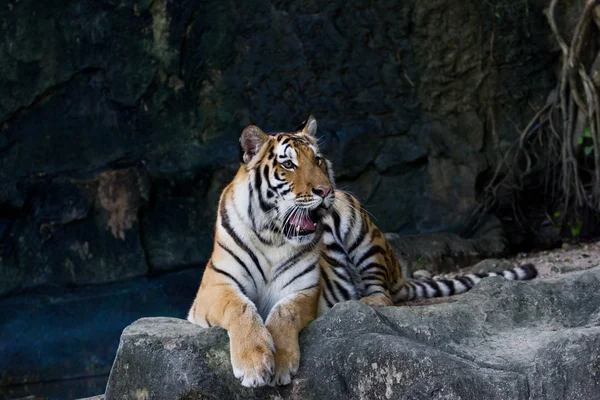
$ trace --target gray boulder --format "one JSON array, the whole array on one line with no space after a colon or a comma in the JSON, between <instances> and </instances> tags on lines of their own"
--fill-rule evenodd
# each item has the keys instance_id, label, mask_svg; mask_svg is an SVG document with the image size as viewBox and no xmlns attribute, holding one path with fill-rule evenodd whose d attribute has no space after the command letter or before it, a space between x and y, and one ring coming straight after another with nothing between
<instances>
[{"instance_id":1,"label":"gray boulder","mask_svg":"<svg viewBox=\"0 0 600 400\"><path fill-rule=\"evenodd\" d=\"M217 327L204 330L185 321L171 318L144 318L127 327L123 333L107 387L106 399L203 399L212 398L235 399L272 398L312 399L323 398L386 399L597 399L600 392L600 298L596 295L600 289L600 267L550 278L524 282L511 282L498 277L486 279L468 293L438 304L373 309L358 302L343 303L311 324L301 334L302 361L299 373L290 386L255 390L242 387L231 372L228 339L225 331Z\"/></svg>"}]
</instances>

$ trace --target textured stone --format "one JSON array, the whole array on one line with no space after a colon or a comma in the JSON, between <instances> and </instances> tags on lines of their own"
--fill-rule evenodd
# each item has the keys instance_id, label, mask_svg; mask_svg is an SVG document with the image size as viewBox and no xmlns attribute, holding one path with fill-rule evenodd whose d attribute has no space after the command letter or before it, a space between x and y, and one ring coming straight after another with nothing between
<instances>
[{"instance_id":1,"label":"textured stone","mask_svg":"<svg viewBox=\"0 0 600 400\"><path fill-rule=\"evenodd\" d=\"M307 327L301 334L302 361L298 375L289 386L256 390L243 388L233 376L229 359L229 347L226 332L218 327L203 329L182 320L167 318L144 318L127 327L123 333L106 392L106 399L128 399L142 396L165 399L242 398L273 398L428 399L448 398L453 399L596 399L600 384L594 373L600 366L600 324L597 293L600 288L600 267L586 271L570 273L554 278L524 282L509 281L496 277L484 280L468 293L441 304L373 309L359 302L342 303Z\"/></svg>"},{"instance_id":2,"label":"textured stone","mask_svg":"<svg viewBox=\"0 0 600 400\"><path fill-rule=\"evenodd\" d=\"M184 318L200 282L203 269L199 267L154 278L140 278L128 282L68 289L50 288L0 299L0 398L13 398L30 394L42 395L54 399L72 399L103 393L106 382L118 343L118 338L124 327L141 317L167 315Z\"/></svg>"},{"instance_id":3,"label":"textured stone","mask_svg":"<svg viewBox=\"0 0 600 400\"><path fill-rule=\"evenodd\" d=\"M22 289L44 284L75 285L110 282L142 275L149 271L140 236L138 214L149 198L149 184L146 174L137 168L126 168L98 174L94 179L84 181L72 180L56 180L50 184L39 184L32 188L29 203L32 209L31 216L18 216L0 220L0 272L4 278L0 284L0 295Z\"/></svg>"},{"instance_id":4,"label":"textured stone","mask_svg":"<svg viewBox=\"0 0 600 400\"><path fill-rule=\"evenodd\" d=\"M453 233L434 233L418 235L400 235L393 233L385 234L403 267L403 275L410 278L415 271L425 268L434 275L449 272L458 272L460 267L472 266L473 264L485 259L502 256L507 252L507 241L503 234L502 226L496 218L489 218L474 235L474 237L467 239Z\"/></svg>"},{"instance_id":5,"label":"textured stone","mask_svg":"<svg viewBox=\"0 0 600 400\"><path fill-rule=\"evenodd\" d=\"M368 208L384 232L425 233L443 230L461 231L476 202L476 181L493 168L506 143L516 136L515 126L523 126L554 82L551 65L555 58L547 39L549 30L539 2L518 2L463 0L448 5L447 0L407 1L400 4L336 0L328 3L277 1L149 1L84 0L45 3L42 7L29 0L20 0L1 7L0 71L0 216L35 232L33 223L95 225L99 203L92 203L72 182L86 182L130 167L149 172L152 198L140 211L141 224L130 219L110 220L110 231L122 240L125 230L138 230L152 269L165 270L201 261L210 251L211 218L196 209L212 210L212 193L207 186L194 190L199 180L217 189L232 178L238 159L238 135L244 124L257 123L267 131L293 128L311 112L317 117L325 153L333 160L341 184L364 196ZM37 235L29 233L20 247L12 243L2 248L3 258L13 260L25 270L15 249L38 248ZM42 267L61 275L70 274L63 258L35 259L51 263ZM120 253L123 258L140 258L138 242ZM97 252L113 252L111 245L89 243ZM142 273L137 261L132 274ZM164 232L158 227L172 218ZM168 188L188 186L179 193ZM132 275L117 273L114 280ZM9 287L31 286L33 281ZM175 251L170 243L182 243Z\"/></svg>"}]
</instances>

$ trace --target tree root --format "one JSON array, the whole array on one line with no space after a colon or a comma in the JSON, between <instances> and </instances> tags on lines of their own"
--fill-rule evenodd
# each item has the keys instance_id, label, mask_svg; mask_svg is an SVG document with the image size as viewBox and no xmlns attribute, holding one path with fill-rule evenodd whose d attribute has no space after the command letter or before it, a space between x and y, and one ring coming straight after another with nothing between
<instances>
[{"instance_id":1,"label":"tree root","mask_svg":"<svg viewBox=\"0 0 600 400\"><path fill-rule=\"evenodd\" d=\"M542 176L545 204L551 215L558 213L563 221L581 221L581 211L600 213L600 99L598 95L600 84L600 46L596 36L600 28L600 0L586 0L569 40L560 32L556 20L556 11L558 0L552 0L545 12L554 37L560 47L562 63L557 86L549 95L546 103L520 133L518 139L505 154L481 195L478 208L474 212L469 225L475 229L486 214L500 203L511 201L515 217L520 224L529 225L522 209L520 194L531 186L533 178ZM509 201L501 196L513 197Z\"/></svg>"}]
</instances>

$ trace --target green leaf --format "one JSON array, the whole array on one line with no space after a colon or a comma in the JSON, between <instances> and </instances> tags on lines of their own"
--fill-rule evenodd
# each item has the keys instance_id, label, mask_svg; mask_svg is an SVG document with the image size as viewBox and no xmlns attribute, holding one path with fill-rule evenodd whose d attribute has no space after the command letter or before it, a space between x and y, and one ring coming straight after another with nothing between
<instances>
[{"instance_id":1,"label":"green leaf","mask_svg":"<svg viewBox=\"0 0 600 400\"><path fill-rule=\"evenodd\" d=\"M578 145L582 145L583 143L583 137L578 137L577 139L577 143Z\"/></svg>"},{"instance_id":2,"label":"green leaf","mask_svg":"<svg viewBox=\"0 0 600 400\"><path fill-rule=\"evenodd\" d=\"M584 153L586 156L593 152L594 148L593 146L588 146L584 148Z\"/></svg>"},{"instance_id":3,"label":"green leaf","mask_svg":"<svg viewBox=\"0 0 600 400\"><path fill-rule=\"evenodd\" d=\"M580 236L581 235L582 223L578 223L576 226L572 227L571 232L573 238L576 238Z\"/></svg>"},{"instance_id":4,"label":"green leaf","mask_svg":"<svg viewBox=\"0 0 600 400\"><path fill-rule=\"evenodd\" d=\"M591 131L589 127L586 127L584 131L583 136L587 138L591 138L592 137L591 135Z\"/></svg>"},{"instance_id":5,"label":"green leaf","mask_svg":"<svg viewBox=\"0 0 600 400\"><path fill-rule=\"evenodd\" d=\"M562 214L560 214L562 213L558 211L554 213L553 216L555 218L560 218Z\"/></svg>"}]
</instances>

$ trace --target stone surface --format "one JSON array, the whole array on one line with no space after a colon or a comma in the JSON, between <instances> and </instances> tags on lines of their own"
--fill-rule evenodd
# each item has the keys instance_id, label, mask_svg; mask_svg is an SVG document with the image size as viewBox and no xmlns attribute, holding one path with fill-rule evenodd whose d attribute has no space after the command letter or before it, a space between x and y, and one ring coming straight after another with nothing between
<instances>
[{"instance_id":1,"label":"stone surface","mask_svg":"<svg viewBox=\"0 0 600 400\"><path fill-rule=\"evenodd\" d=\"M0 296L41 284L75 285L126 279L153 271L173 269L207 260L219 188L231 179L238 161L238 136L243 126L254 122L268 131L293 128L311 112L317 117L325 152L333 160L340 184L359 194L384 231L413 234L449 230L460 233L477 200L476 182L493 168L499 157L542 102L554 83L552 64L556 59L543 13L544 2L459 0L405 1L400 4L337 0L324 3L296 1L88 0L37 3L31 0L19 0L0 5L0 89L0 230L0 275L8 277L0 285ZM120 198L112 203L83 187L86 182L112 185L112 173L119 175ZM121 176L121 171L132 169L150 185L141 191L131 175ZM87 270L79 260L87 242L93 266Z\"/></svg>"},{"instance_id":2,"label":"stone surface","mask_svg":"<svg viewBox=\"0 0 600 400\"><path fill-rule=\"evenodd\" d=\"M466 239L452 233L434 233L418 235L399 235L392 232L385 235L389 241L396 255L401 262L403 269L403 276L412 277L414 272L421 269L425 269L434 275L451 272L459 272L461 267L471 266L478 262L489 263L487 259L502 256L508 251L506 239L503 232L502 226L496 218L490 218L478 229L473 238ZM512 264L507 268L513 268Z\"/></svg>"},{"instance_id":3,"label":"stone surface","mask_svg":"<svg viewBox=\"0 0 600 400\"><path fill-rule=\"evenodd\" d=\"M126 168L100 173L90 180L58 179L47 185L38 184L32 190L31 215L23 215L19 218L7 218L0 221L0 268L3 278L0 282L0 296L9 293L41 285L81 285L111 282L143 275L149 271L142 242L138 214L149 198L149 183L146 174L137 168Z\"/></svg>"},{"instance_id":4,"label":"stone surface","mask_svg":"<svg viewBox=\"0 0 600 400\"><path fill-rule=\"evenodd\" d=\"M137 319L146 316L171 316L184 318L198 288L203 269L197 268L149 278L145 277L128 282L68 289L55 287L1 299L0 300L0 399L10 399L31 394L41 395L54 399L73 399L103 393L117 347L119 335L125 327Z\"/></svg>"},{"instance_id":5,"label":"stone surface","mask_svg":"<svg viewBox=\"0 0 600 400\"><path fill-rule=\"evenodd\" d=\"M256 390L243 388L233 376L229 359L229 347L226 332L216 327L204 330L183 320L168 318L144 318L127 327L123 333L106 392L106 399L144 399L268 398L433 399L596 399L600 389L597 373L600 367L600 321L598 291L600 287L600 266L589 270L525 282L513 282L497 277L484 280L471 291L441 304L373 309L358 302L343 303L311 324L301 334L302 361L298 375L289 386Z\"/></svg>"}]
</instances>

